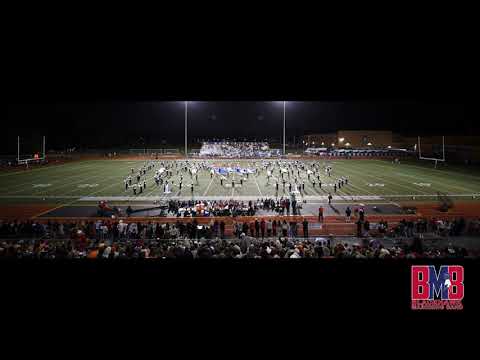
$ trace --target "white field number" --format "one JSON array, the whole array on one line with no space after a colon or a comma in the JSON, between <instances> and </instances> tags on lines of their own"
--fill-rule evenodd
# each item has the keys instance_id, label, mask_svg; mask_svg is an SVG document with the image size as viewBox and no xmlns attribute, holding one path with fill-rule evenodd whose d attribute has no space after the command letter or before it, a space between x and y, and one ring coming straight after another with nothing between
<instances>
[{"instance_id":1,"label":"white field number","mask_svg":"<svg viewBox=\"0 0 480 360\"><path fill-rule=\"evenodd\" d=\"M33 187L36 188L42 188L51 186L53 184L33 184Z\"/></svg>"},{"instance_id":2,"label":"white field number","mask_svg":"<svg viewBox=\"0 0 480 360\"><path fill-rule=\"evenodd\" d=\"M100 184L82 184L78 185L78 188L93 188L98 186Z\"/></svg>"},{"instance_id":3,"label":"white field number","mask_svg":"<svg viewBox=\"0 0 480 360\"><path fill-rule=\"evenodd\" d=\"M422 187L429 187L432 185L429 183L413 183L414 185Z\"/></svg>"}]
</instances>

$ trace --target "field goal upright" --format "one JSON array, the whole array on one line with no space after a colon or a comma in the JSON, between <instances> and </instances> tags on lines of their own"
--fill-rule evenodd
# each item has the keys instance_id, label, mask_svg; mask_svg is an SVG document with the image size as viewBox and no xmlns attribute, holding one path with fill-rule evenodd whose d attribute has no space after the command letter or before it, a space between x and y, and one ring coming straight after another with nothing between
<instances>
[{"instance_id":1,"label":"field goal upright","mask_svg":"<svg viewBox=\"0 0 480 360\"><path fill-rule=\"evenodd\" d=\"M46 159L46 137L43 135L41 144L36 144L34 145L30 143L26 147L25 154L22 153L22 148L21 137L17 135L17 165L24 165L28 168L29 163L40 163Z\"/></svg>"},{"instance_id":2,"label":"field goal upright","mask_svg":"<svg viewBox=\"0 0 480 360\"><path fill-rule=\"evenodd\" d=\"M434 161L435 167L436 168L437 168L438 162L445 163L446 160L445 155L445 136L441 136L441 152L437 151L435 151L439 144L435 144L432 140L428 145L430 151L425 152L422 154L421 136L418 136L418 150L419 160L423 160ZM427 153L426 157L425 153Z\"/></svg>"}]
</instances>

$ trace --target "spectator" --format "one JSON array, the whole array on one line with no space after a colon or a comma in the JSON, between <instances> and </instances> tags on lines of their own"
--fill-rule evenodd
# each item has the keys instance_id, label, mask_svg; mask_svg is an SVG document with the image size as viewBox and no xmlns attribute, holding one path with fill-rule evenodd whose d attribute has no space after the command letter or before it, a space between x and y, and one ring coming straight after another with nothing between
<instances>
[{"instance_id":1,"label":"spectator","mask_svg":"<svg viewBox=\"0 0 480 360\"><path fill-rule=\"evenodd\" d=\"M351 216L351 210L349 206L348 205L345 211L346 215L346 218L349 223Z\"/></svg>"},{"instance_id":2,"label":"spectator","mask_svg":"<svg viewBox=\"0 0 480 360\"><path fill-rule=\"evenodd\" d=\"M303 223L303 234L304 238L308 238L308 222L306 218L304 218L302 225Z\"/></svg>"}]
</instances>

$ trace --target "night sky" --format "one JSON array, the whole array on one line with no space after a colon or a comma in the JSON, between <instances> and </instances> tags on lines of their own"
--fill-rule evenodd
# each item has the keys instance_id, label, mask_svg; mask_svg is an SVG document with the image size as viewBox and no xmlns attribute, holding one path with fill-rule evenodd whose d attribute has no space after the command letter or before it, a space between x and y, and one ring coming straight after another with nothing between
<instances>
[{"instance_id":1,"label":"night sky","mask_svg":"<svg viewBox=\"0 0 480 360\"><path fill-rule=\"evenodd\" d=\"M182 144L184 133L184 102L163 101L152 102L111 101L109 102L55 103L43 104L10 104L7 108L8 132L2 132L2 153L16 153L16 135L38 138L45 133L49 149L59 150L68 147L143 147L140 138L144 138L147 146L152 146L166 140L170 144ZM333 132L337 130L364 129L393 130L407 135L448 134L466 134L479 133L479 126L467 112L467 106L460 104L440 104L399 101L297 102L287 102L287 136L292 137L312 133ZM192 101L189 106L189 138L214 137L246 137L251 138L278 137L282 136L282 102L225 101L219 102Z\"/></svg>"}]
</instances>

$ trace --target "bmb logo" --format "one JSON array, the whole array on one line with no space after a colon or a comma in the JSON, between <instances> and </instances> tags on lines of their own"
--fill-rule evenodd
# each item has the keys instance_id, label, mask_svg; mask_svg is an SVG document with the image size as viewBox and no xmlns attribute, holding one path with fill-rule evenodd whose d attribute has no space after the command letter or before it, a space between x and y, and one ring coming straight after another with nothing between
<instances>
[{"instance_id":1,"label":"bmb logo","mask_svg":"<svg viewBox=\"0 0 480 360\"><path fill-rule=\"evenodd\" d=\"M464 295L464 270L463 266L453 265L441 265L437 273L435 266L431 265L423 265L419 266L412 266L411 271L411 282L412 286L411 293L413 310L462 310L463 306L462 302Z\"/></svg>"}]
</instances>

